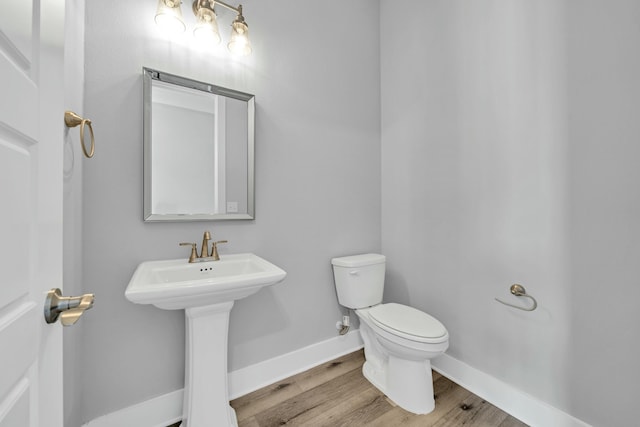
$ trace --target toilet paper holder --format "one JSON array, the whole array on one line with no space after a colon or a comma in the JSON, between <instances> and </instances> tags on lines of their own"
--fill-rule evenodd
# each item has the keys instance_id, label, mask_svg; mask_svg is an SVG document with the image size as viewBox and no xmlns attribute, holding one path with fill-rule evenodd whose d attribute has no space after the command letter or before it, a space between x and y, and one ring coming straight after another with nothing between
<instances>
[{"instance_id":1,"label":"toilet paper holder","mask_svg":"<svg viewBox=\"0 0 640 427\"><path fill-rule=\"evenodd\" d=\"M512 304L504 301L496 297L495 300L505 305L518 309L525 311L534 311L537 307L537 303L536 299L532 296L526 293L524 286L517 284L513 284L510 288L510 293L515 296L520 297L526 297L532 300L532 306L528 308Z\"/></svg>"}]
</instances>

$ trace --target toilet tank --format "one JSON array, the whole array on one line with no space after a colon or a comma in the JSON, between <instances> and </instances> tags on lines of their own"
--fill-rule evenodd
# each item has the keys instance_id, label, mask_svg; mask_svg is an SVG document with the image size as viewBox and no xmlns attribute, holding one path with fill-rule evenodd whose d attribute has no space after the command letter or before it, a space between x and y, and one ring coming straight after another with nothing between
<instances>
[{"instance_id":1,"label":"toilet tank","mask_svg":"<svg viewBox=\"0 0 640 427\"><path fill-rule=\"evenodd\" d=\"M339 303L345 307L356 309L373 306L381 303L383 298L385 271L385 255L371 254L365 254L333 258L332 261L336 289Z\"/></svg>"}]
</instances>

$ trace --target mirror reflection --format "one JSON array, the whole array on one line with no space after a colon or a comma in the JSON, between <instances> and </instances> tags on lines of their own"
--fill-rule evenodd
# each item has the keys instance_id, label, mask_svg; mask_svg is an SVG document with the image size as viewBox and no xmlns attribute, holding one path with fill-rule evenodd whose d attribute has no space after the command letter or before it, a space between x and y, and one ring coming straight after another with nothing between
<instances>
[{"instance_id":1,"label":"mirror reflection","mask_svg":"<svg viewBox=\"0 0 640 427\"><path fill-rule=\"evenodd\" d=\"M224 219L254 219L253 202L254 96L248 94L146 68L144 68L144 221L170 221Z\"/></svg>"}]
</instances>

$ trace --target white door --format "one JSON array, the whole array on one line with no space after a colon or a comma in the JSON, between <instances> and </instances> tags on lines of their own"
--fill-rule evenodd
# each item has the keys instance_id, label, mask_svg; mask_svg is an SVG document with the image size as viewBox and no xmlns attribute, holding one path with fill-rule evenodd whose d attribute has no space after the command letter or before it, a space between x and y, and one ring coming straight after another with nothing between
<instances>
[{"instance_id":1,"label":"white door","mask_svg":"<svg viewBox=\"0 0 640 427\"><path fill-rule=\"evenodd\" d=\"M62 427L62 332L60 323L49 325L44 322L43 309L46 292L51 288L62 287L62 156L64 123L63 86L64 0L2 0L0 7L0 427Z\"/></svg>"}]
</instances>

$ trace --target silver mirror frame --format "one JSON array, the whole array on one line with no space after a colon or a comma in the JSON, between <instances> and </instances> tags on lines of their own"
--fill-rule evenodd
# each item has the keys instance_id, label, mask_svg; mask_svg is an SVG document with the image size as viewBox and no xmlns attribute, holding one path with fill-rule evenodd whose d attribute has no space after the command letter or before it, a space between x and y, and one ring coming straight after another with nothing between
<instances>
[{"instance_id":1,"label":"silver mirror frame","mask_svg":"<svg viewBox=\"0 0 640 427\"><path fill-rule=\"evenodd\" d=\"M226 220L251 220L255 218L255 96L250 94L222 87L143 67L143 143L144 147L143 178L143 221L148 222L170 222L193 221ZM167 214L152 213L151 189L152 185L152 166L151 161L152 139L151 124L152 102L151 93L153 80L155 80L190 88L247 102L248 118L247 125L247 213L202 214L183 213Z\"/></svg>"}]
</instances>

